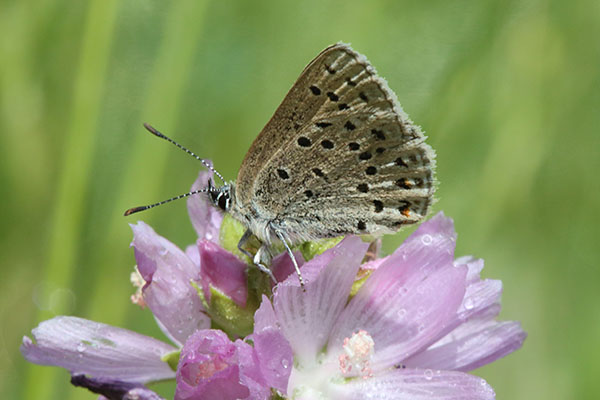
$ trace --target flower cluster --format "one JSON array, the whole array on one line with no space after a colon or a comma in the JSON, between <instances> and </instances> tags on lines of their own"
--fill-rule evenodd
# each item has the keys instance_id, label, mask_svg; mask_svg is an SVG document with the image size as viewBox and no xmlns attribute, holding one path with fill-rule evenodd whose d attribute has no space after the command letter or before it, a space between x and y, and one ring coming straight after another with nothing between
<instances>
[{"instance_id":1,"label":"flower cluster","mask_svg":"<svg viewBox=\"0 0 600 400\"><path fill-rule=\"evenodd\" d=\"M423 223L392 255L377 259L362 238L348 237L324 251L320 246L304 247L296 258L308 260L301 266L306 285L302 289L286 254L276 257L273 264L277 285L252 269L234 247L240 233L199 195L188 200L188 210L199 241L183 251L142 222L132 225L140 291L133 299L149 308L171 344L124 329L74 317L61 316L42 323L31 332L36 342L24 336L21 350L26 359L37 364L62 366L71 372L73 385L86 387L108 399L160 399L147 385L158 380L176 379L175 399L418 399L494 399L494 391L482 378L466 373L519 349L526 336L518 322L495 320L500 310L501 281L480 278L484 261L470 257L454 259L455 235L452 221L440 213ZM192 189L207 183L211 173L201 172Z\"/></svg>"}]
</instances>

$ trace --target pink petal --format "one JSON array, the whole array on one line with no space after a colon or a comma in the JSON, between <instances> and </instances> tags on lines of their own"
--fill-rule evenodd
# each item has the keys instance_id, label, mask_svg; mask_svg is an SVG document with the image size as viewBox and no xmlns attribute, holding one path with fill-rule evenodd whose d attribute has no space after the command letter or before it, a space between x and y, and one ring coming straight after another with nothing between
<instances>
[{"instance_id":1,"label":"pink petal","mask_svg":"<svg viewBox=\"0 0 600 400\"><path fill-rule=\"evenodd\" d=\"M210 202L207 193L201 193L189 197L187 201L188 212L193 226L197 233L199 238L217 243L219 236L219 232L223 216ZM209 180L213 178L212 171L201 170L196 180L192 186L190 191L206 188ZM211 165L213 164L208 160Z\"/></svg>"},{"instance_id":2,"label":"pink petal","mask_svg":"<svg viewBox=\"0 0 600 400\"><path fill-rule=\"evenodd\" d=\"M124 382L143 383L173 378L175 374L166 363L161 360L161 356L177 350L176 348L155 339L124 329L75 317L61 316L40 323L32 332L35 343L28 337L23 337L21 352L28 361L38 364L59 366L68 369L74 375L84 374L99 378L119 380Z\"/></svg>"},{"instance_id":3,"label":"pink petal","mask_svg":"<svg viewBox=\"0 0 600 400\"><path fill-rule=\"evenodd\" d=\"M303 266L302 273L305 280L305 291L300 287L297 276L293 275L276 287L273 302L275 313L281 325L281 330L290 343L294 353L301 363L314 361L317 353L324 347L334 322L346 304L354 278L368 246L358 237L348 237L333 248L314 258Z\"/></svg>"},{"instance_id":4,"label":"pink petal","mask_svg":"<svg viewBox=\"0 0 600 400\"><path fill-rule=\"evenodd\" d=\"M464 256L456 259L454 262L455 265L465 265L468 267L467 282L472 283L480 280L480 273L484 266L484 260L475 258L472 256Z\"/></svg>"},{"instance_id":5,"label":"pink petal","mask_svg":"<svg viewBox=\"0 0 600 400\"><path fill-rule=\"evenodd\" d=\"M199 279L200 269L176 246L164 238L155 233L151 227L140 221L135 225L131 225L134 233L133 243L138 269L146 282L142 291L145 302L166 330L166 334L177 344L182 344L196 330L210 327L210 319L205 314L197 293L190 281Z\"/></svg>"},{"instance_id":6,"label":"pink petal","mask_svg":"<svg viewBox=\"0 0 600 400\"><path fill-rule=\"evenodd\" d=\"M437 344L405 361L406 365L410 367L446 369L448 370L469 371L490 363L520 348L527 335L522 329L518 322L506 321L480 320L476 319L463 324L453 331Z\"/></svg>"},{"instance_id":7,"label":"pink petal","mask_svg":"<svg viewBox=\"0 0 600 400\"><path fill-rule=\"evenodd\" d=\"M246 400L263 399L269 399L271 394L269 385L266 382L265 378L262 374L262 370L255 351L249 344L239 339L235 343L238 350L238 354L240 373L240 380L239 382L248 388L250 393L245 398ZM222 397L211 397L216 399Z\"/></svg>"},{"instance_id":8,"label":"pink petal","mask_svg":"<svg viewBox=\"0 0 600 400\"><path fill-rule=\"evenodd\" d=\"M192 245L188 245L185 250L186 255L193 263L199 267L200 265L200 256L198 247L197 243Z\"/></svg>"},{"instance_id":9,"label":"pink petal","mask_svg":"<svg viewBox=\"0 0 600 400\"><path fill-rule=\"evenodd\" d=\"M462 372L407 369L394 369L367 379L357 379L350 381L343 385L338 385L336 392L329 397L333 399L354 400L372 399L385 400L403 400L407 399L414 400L490 400L495 398L494 390L482 379Z\"/></svg>"},{"instance_id":10,"label":"pink petal","mask_svg":"<svg viewBox=\"0 0 600 400\"><path fill-rule=\"evenodd\" d=\"M370 270L372 271L377 269L387 261L390 256L385 256L387 257L378 258L365 263L360 266L361 270Z\"/></svg>"},{"instance_id":11,"label":"pink petal","mask_svg":"<svg viewBox=\"0 0 600 400\"><path fill-rule=\"evenodd\" d=\"M100 399L115 398L124 399L147 400L165 400L154 392L140 384L127 382L112 379L101 379L91 378L83 374L72 376L71 383L73 386L86 388L94 393L101 394ZM103 397L104 394L109 397Z\"/></svg>"},{"instance_id":12,"label":"pink petal","mask_svg":"<svg viewBox=\"0 0 600 400\"><path fill-rule=\"evenodd\" d=\"M419 227L392 256L371 275L340 316L328 344L328 349L341 349L343 340L359 330L366 330L375 341L375 352L372 365L374 370L386 368L402 361L407 357L428 346L444 334L448 325L456 316L456 312L464 297L467 268L463 266L453 267L454 232L450 221L439 214Z\"/></svg>"},{"instance_id":13,"label":"pink petal","mask_svg":"<svg viewBox=\"0 0 600 400\"><path fill-rule=\"evenodd\" d=\"M267 297L263 295L262 301L261 305L255 314L254 334L252 335L252 339L261 370L267 385L275 388L286 395L289 377L292 369L293 361L292 349L279 328L277 320L272 306Z\"/></svg>"},{"instance_id":14,"label":"pink petal","mask_svg":"<svg viewBox=\"0 0 600 400\"><path fill-rule=\"evenodd\" d=\"M457 312L457 317L456 326L461 323L483 312L492 306L500 303L500 299L502 291L502 281L487 279L488 280L478 281L471 284L467 287L463 301Z\"/></svg>"},{"instance_id":15,"label":"pink petal","mask_svg":"<svg viewBox=\"0 0 600 400\"><path fill-rule=\"evenodd\" d=\"M296 274L293 262L287 252L283 252L275 257L270 268L277 281L278 282L282 282L291 275ZM299 267L302 267L305 261L300 251L294 251L294 255Z\"/></svg>"},{"instance_id":16,"label":"pink petal","mask_svg":"<svg viewBox=\"0 0 600 400\"><path fill-rule=\"evenodd\" d=\"M230 399L245 398L251 393L240 379L240 367L237 346L220 330L199 330L190 336L182 349L177 370L177 383L175 399L179 400L210 399L215 398Z\"/></svg>"},{"instance_id":17,"label":"pink petal","mask_svg":"<svg viewBox=\"0 0 600 400\"><path fill-rule=\"evenodd\" d=\"M225 250L218 245L212 242L204 240L199 240L198 245L201 267L200 280L206 297L210 300L210 286L214 287L231 298L242 307L246 307L247 294L247 282L246 273L247 265L233 254Z\"/></svg>"}]
</instances>

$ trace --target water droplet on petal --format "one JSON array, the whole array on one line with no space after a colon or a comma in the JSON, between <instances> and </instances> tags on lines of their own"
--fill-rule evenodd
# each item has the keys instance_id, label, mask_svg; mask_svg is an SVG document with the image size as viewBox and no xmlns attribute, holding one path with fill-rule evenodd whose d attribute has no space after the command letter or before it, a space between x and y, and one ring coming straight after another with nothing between
<instances>
[{"instance_id":1,"label":"water droplet on petal","mask_svg":"<svg viewBox=\"0 0 600 400\"><path fill-rule=\"evenodd\" d=\"M474 308L474 303L472 298L466 298L464 302L464 306L466 310L470 310Z\"/></svg>"},{"instance_id":2,"label":"water droplet on petal","mask_svg":"<svg viewBox=\"0 0 600 400\"><path fill-rule=\"evenodd\" d=\"M80 342L77 347L77 351L81 353L85 351L86 350L86 346L81 342Z\"/></svg>"},{"instance_id":3,"label":"water droplet on petal","mask_svg":"<svg viewBox=\"0 0 600 400\"><path fill-rule=\"evenodd\" d=\"M159 252L160 255L163 256L167 255L168 253L168 251L164 246Z\"/></svg>"},{"instance_id":4,"label":"water droplet on petal","mask_svg":"<svg viewBox=\"0 0 600 400\"><path fill-rule=\"evenodd\" d=\"M282 359L281 362L282 367L285 369L287 369L289 366L289 361L286 359Z\"/></svg>"},{"instance_id":5,"label":"water droplet on petal","mask_svg":"<svg viewBox=\"0 0 600 400\"><path fill-rule=\"evenodd\" d=\"M430 369L426 369L424 372L425 379L427 380L431 380L433 376L433 371Z\"/></svg>"},{"instance_id":6,"label":"water droplet on petal","mask_svg":"<svg viewBox=\"0 0 600 400\"><path fill-rule=\"evenodd\" d=\"M407 312L407 310L403 308L401 309L397 312L398 317L401 319L402 319L406 316Z\"/></svg>"},{"instance_id":7,"label":"water droplet on petal","mask_svg":"<svg viewBox=\"0 0 600 400\"><path fill-rule=\"evenodd\" d=\"M427 246L431 244L433 240L431 236L428 234L426 234L421 237L421 239L422 243Z\"/></svg>"},{"instance_id":8,"label":"water droplet on petal","mask_svg":"<svg viewBox=\"0 0 600 400\"><path fill-rule=\"evenodd\" d=\"M425 326L424 324L420 324L418 328L418 332L420 333L424 331L425 330Z\"/></svg>"}]
</instances>

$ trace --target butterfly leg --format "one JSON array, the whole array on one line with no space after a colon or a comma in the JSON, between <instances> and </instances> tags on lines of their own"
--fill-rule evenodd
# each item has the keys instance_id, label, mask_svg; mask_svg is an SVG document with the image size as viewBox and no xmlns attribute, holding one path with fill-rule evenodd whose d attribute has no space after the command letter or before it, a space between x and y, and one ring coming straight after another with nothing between
<instances>
[{"instance_id":1,"label":"butterfly leg","mask_svg":"<svg viewBox=\"0 0 600 400\"><path fill-rule=\"evenodd\" d=\"M289 245L284 236L280 231L275 229L276 230L274 230L279 239L281 240L284 245L287 252L292 261L298 277L301 286L304 290L304 281L302 276L296 259Z\"/></svg>"},{"instance_id":2,"label":"butterfly leg","mask_svg":"<svg viewBox=\"0 0 600 400\"><path fill-rule=\"evenodd\" d=\"M253 235L251 231L247 229L240 239L237 246L240 251L249 258L252 259L254 264L263 272L270 276L273 281L276 282L276 279L268 266L271 264L272 256L267 246L262 244L258 251L254 255L244 248L244 245L251 239Z\"/></svg>"}]
</instances>

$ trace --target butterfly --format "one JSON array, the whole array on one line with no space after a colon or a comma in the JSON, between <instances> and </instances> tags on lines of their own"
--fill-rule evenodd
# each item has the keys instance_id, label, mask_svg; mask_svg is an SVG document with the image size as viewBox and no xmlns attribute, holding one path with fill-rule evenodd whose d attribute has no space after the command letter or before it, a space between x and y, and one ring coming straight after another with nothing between
<instances>
[{"instance_id":1,"label":"butterfly","mask_svg":"<svg viewBox=\"0 0 600 400\"><path fill-rule=\"evenodd\" d=\"M196 193L206 192L213 205L242 223L247 228L237 247L252 259L260 269L272 276L268 267L273 256L273 244L282 243L294 263L300 283L305 285L291 248L294 244L305 241L354 234L368 234L377 235L396 232L404 225L417 223L426 216L431 206L435 189L435 153L425 141L425 136L403 111L395 95L363 55L356 52L347 44L338 43L326 48L307 65L269 121L252 144L242 163L236 181L228 182L208 163L148 125L147 129L156 135L170 141L200 160L223 181L223 186L214 186L209 180L207 188L185 194L163 202L127 210L126 215ZM262 244L253 256L244 247L253 237Z\"/></svg>"}]
</instances>

